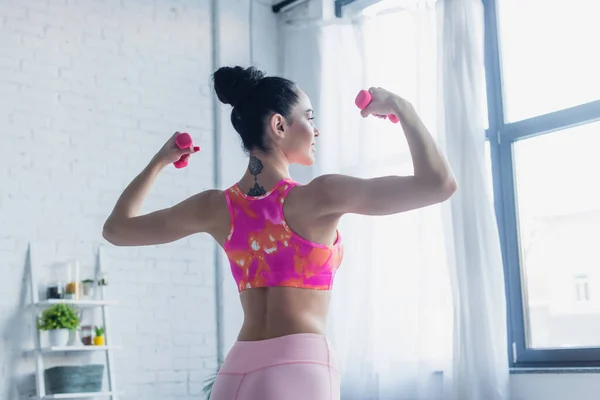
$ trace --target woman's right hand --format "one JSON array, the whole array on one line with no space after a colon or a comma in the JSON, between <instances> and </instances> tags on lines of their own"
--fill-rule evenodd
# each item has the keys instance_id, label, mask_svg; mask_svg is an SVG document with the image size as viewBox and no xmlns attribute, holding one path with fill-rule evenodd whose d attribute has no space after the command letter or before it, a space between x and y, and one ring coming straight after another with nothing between
<instances>
[{"instance_id":1,"label":"woman's right hand","mask_svg":"<svg viewBox=\"0 0 600 400\"><path fill-rule=\"evenodd\" d=\"M177 145L175 141L177 135L181 134L181 132L175 132L167 141L156 154L153 158L153 161L163 166L173 163L179 160L184 155L188 157L192 154L196 153L200 150L199 146L191 146L188 148L180 149Z\"/></svg>"}]
</instances>

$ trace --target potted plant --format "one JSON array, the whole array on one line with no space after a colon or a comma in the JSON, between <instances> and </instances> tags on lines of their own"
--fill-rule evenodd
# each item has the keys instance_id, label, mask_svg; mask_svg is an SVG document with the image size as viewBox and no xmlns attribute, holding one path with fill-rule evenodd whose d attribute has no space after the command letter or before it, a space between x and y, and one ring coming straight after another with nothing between
<instances>
[{"instance_id":1,"label":"potted plant","mask_svg":"<svg viewBox=\"0 0 600 400\"><path fill-rule=\"evenodd\" d=\"M98 285L101 286L107 286L108 284L108 277L106 273L103 273L98 281Z\"/></svg>"},{"instance_id":2,"label":"potted plant","mask_svg":"<svg viewBox=\"0 0 600 400\"><path fill-rule=\"evenodd\" d=\"M75 309L65 304L56 304L44 310L40 318L37 323L37 329L44 331L48 331L50 346L66 346L70 337L70 331L75 330L79 327L80 320L79 316Z\"/></svg>"},{"instance_id":3,"label":"potted plant","mask_svg":"<svg viewBox=\"0 0 600 400\"><path fill-rule=\"evenodd\" d=\"M95 332L96 336L94 338L94 344L97 346L102 346L105 344L105 340L104 335L105 331L104 327L97 327L95 328Z\"/></svg>"},{"instance_id":4,"label":"potted plant","mask_svg":"<svg viewBox=\"0 0 600 400\"><path fill-rule=\"evenodd\" d=\"M211 396L212 390L216 379L220 368L216 368L218 369L212 374L208 377L206 379L204 382L203 389L202 389L206 400L209 400Z\"/></svg>"},{"instance_id":5,"label":"potted plant","mask_svg":"<svg viewBox=\"0 0 600 400\"><path fill-rule=\"evenodd\" d=\"M86 296L91 295L93 294L93 290L94 286L93 287L94 281L93 279L86 279L82 281L83 290L83 294Z\"/></svg>"}]
</instances>

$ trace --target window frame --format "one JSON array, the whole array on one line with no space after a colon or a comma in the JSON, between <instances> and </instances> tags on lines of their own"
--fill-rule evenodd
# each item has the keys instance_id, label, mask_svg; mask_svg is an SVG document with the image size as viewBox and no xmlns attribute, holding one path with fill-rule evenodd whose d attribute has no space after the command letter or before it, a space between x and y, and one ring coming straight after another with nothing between
<instances>
[{"instance_id":1,"label":"window frame","mask_svg":"<svg viewBox=\"0 0 600 400\"><path fill-rule=\"evenodd\" d=\"M590 288L589 275L585 274L576 274L573 279L575 288L574 287L575 300L574 298L575 303L582 304L590 302Z\"/></svg>"},{"instance_id":2,"label":"window frame","mask_svg":"<svg viewBox=\"0 0 600 400\"><path fill-rule=\"evenodd\" d=\"M484 13L484 54L488 119L488 127L486 134L490 149L494 204L501 245L504 271L507 308L507 355L510 368L547 368L596 367L600 366L600 348L542 349L527 349L521 262L520 258L513 156L513 144L518 141L593 122L600 121L600 100L595 101L522 120L506 123L505 119L500 46L498 27L497 0L482 0ZM343 17L343 7L358 0L334 0L336 17Z\"/></svg>"},{"instance_id":3,"label":"window frame","mask_svg":"<svg viewBox=\"0 0 600 400\"><path fill-rule=\"evenodd\" d=\"M524 293L522 285L522 272L519 248L519 236L515 187L515 175L513 159L513 144L517 141L600 120L600 100L514 122L505 123L500 46L498 27L497 0L482 0L484 5L485 51L485 68L488 114L488 127L486 134L490 148L495 211L497 219L504 267L507 305L508 341L508 355L510 368L518 368L585 367L600 366L600 348L540 349L527 348L524 306Z\"/></svg>"},{"instance_id":4,"label":"window frame","mask_svg":"<svg viewBox=\"0 0 600 400\"><path fill-rule=\"evenodd\" d=\"M337 18L341 18L343 15L343 7L348 4L349 4L354 2L358 0L334 0L335 14Z\"/></svg>"}]
</instances>

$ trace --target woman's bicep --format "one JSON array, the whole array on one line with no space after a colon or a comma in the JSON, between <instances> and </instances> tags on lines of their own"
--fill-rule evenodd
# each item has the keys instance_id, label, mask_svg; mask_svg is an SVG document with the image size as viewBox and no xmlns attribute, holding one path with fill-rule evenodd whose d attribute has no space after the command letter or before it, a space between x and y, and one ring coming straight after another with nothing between
<instances>
[{"instance_id":1,"label":"woman's bicep","mask_svg":"<svg viewBox=\"0 0 600 400\"><path fill-rule=\"evenodd\" d=\"M169 243L200 232L209 232L214 225L214 217L215 213L213 209L218 191L206 191L193 196L169 208L159 210L143 215L127 218L108 217L103 229L103 237L112 244L119 246L139 246Z\"/></svg>"},{"instance_id":2,"label":"woman's bicep","mask_svg":"<svg viewBox=\"0 0 600 400\"><path fill-rule=\"evenodd\" d=\"M455 181L430 183L423 181L414 176L387 176L367 179L341 175L331 175L324 178L323 187L323 192L326 199L324 203L328 213L335 214L345 214L350 213L366 215L388 215L420 208L445 201L453 194L456 189Z\"/></svg>"}]
</instances>

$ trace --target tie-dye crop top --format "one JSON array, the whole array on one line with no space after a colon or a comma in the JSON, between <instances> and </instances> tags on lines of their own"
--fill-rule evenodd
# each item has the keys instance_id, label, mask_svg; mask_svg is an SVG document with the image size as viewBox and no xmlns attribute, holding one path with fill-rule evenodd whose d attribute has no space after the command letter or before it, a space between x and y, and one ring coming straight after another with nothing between
<instances>
[{"instance_id":1,"label":"tie-dye crop top","mask_svg":"<svg viewBox=\"0 0 600 400\"><path fill-rule=\"evenodd\" d=\"M272 190L261 196L248 196L236 184L225 191L230 215L230 232L223 247L230 262L231 271L238 287L239 292L251 288L280 286L324 290L332 289L335 274L342 260L343 248L339 231L334 244L330 246L315 243L301 237L290 229L285 220L283 212L284 200L291 189L299 184L288 178L278 182Z\"/></svg>"}]
</instances>

